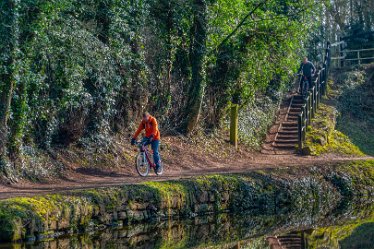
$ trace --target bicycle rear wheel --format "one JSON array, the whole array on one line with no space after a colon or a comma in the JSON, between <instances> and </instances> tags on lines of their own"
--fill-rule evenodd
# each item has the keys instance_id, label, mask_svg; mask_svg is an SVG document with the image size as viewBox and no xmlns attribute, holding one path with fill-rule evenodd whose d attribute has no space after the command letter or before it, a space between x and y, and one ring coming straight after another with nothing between
<instances>
[{"instance_id":1,"label":"bicycle rear wheel","mask_svg":"<svg viewBox=\"0 0 374 249\"><path fill-rule=\"evenodd\" d=\"M147 160L144 152L142 152L138 154L136 158L136 169L139 175L144 177L148 175L149 173L149 164Z\"/></svg>"}]
</instances>

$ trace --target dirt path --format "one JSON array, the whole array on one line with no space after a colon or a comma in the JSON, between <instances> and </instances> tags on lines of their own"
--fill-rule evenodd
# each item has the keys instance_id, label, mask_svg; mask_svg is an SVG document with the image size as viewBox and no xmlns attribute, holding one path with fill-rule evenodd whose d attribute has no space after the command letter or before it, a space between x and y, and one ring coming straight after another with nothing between
<instances>
[{"instance_id":1,"label":"dirt path","mask_svg":"<svg viewBox=\"0 0 374 249\"><path fill-rule=\"evenodd\" d=\"M229 138L229 134L221 133L217 135L200 139L187 138L182 136L175 136L163 137L161 151L164 168L164 175L157 177L153 174L145 178L139 177L133 164L133 159L137 152L129 145L125 135L118 139L118 156L107 162L98 160L98 165L87 164L88 160L84 160L91 155L85 151L70 150L66 148L56 152L54 156L58 162L64 165L64 170L59 177L43 179L43 183L35 183L27 181L20 181L14 184L0 183L0 199L22 196L30 196L49 193L55 193L81 189L120 186L126 184L137 184L146 181L161 181L185 178L210 174L248 172L252 170L282 167L307 166L322 166L347 161L373 159L373 157L353 157L328 154L317 157L313 156L283 155L270 155L252 151L245 145L240 145L237 151L223 138ZM279 110L278 119L284 114ZM265 143L271 140L268 135Z\"/></svg>"},{"instance_id":2,"label":"dirt path","mask_svg":"<svg viewBox=\"0 0 374 249\"><path fill-rule=\"evenodd\" d=\"M13 184L8 184L0 185L0 199L22 196L32 196L42 194L64 192L72 190L116 186L120 186L126 184L137 184L146 181L160 181L185 178L210 174L225 173L237 173L246 172L257 169L273 168L278 167L309 166L313 165L318 166L346 161L365 159L372 159L372 157L361 157L357 158L351 157L340 157L333 155L327 155L319 157L303 157L295 155L263 155L258 153L254 153L249 157L245 157L231 162L227 160L223 163L212 162L207 161L203 162L201 158L196 158L198 162L189 168L177 167L176 168L169 164L165 164L165 175L157 177L152 175L143 179L137 175L133 166L128 166L125 170L119 171L103 171L96 169L87 169L85 170L79 169L69 172L61 179L51 179L44 183L34 183L23 181Z\"/></svg>"}]
</instances>

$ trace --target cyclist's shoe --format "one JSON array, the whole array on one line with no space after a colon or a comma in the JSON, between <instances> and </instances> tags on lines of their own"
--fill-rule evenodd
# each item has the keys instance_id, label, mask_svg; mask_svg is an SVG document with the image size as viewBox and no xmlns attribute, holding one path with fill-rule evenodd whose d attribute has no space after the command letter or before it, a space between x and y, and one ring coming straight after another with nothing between
<instances>
[{"instance_id":1,"label":"cyclist's shoe","mask_svg":"<svg viewBox=\"0 0 374 249\"><path fill-rule=\"evenodd\" d=\"M159 165L156 165L155 170L155 174L158 175L159 175L160 167Z\"/></svg>"}]
</instances>

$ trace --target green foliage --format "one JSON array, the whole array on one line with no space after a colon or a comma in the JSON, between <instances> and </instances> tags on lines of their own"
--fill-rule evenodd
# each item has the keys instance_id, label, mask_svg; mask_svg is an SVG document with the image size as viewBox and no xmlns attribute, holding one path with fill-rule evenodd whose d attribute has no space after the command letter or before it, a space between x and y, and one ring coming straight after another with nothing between
<instances>
[{"instance_id":1,"label":"green foliage","mask_svg":"<svg viewBox=\"0 0 374 249\"><path fill-rule=\"evenodd\" d=\"M259 149L267 132L269 127L273 124L274 118L279 107L278 102L280 101L272 100L268 97L264 96L261 98L256 99L255 103L252 103L245 107L240 110L239 121L239 132L240 140L244 143L253 148Z\"/></svg>"},{"instance_id":2,"label":"green foliage","mask_svg":"<svg viewBox=\"0 0 374 249\"><path fill-rule=\"evenodd\" d=\"M300 57L298 51L302 48L300 37L308 38L308 31L316 24L305 19L319 9L309 1L268 1L266 5L255 11L252 16L234 36L224 44L219 46L223 39L222 34L227 35L231 33L238 23L248 12L254 8L254 4L243 1L229 1L221 0L214 3L211 8L212 13L210 17L212 25L211 31L208 37L208 46L215 52L210 54L208 62L208 98L215 107L211 123L219 123L224 109L233 95L240 95L245 105L254 102L256 94L266 92L272 98L272 94L276 95L289 80L289 77L299 63ZM275 88L275 93L265 91L272 81Z\"/></svg>"},{"instance_id":3,"label":"green foliage","mask_svg":"<svg viewBox=\"0 0 374 249\"><path fill-rule=\"evenodd\" d=\"M308 38L305 34L316 24L309 18L317 13L316 3L312 1L271 0L255 9L258 3L241 0L232 1L226 0L194 1L171 0L134 1L124 0L27 0L17 2L17 8L10 9L4 4L0 4L2 22L14 22L10 37L6 25L1 25L1 44L14 43L12 52L5 46L1 46L0 72L7 72L7 86L14 86L9 107L10 135L4 140L13 159L20 156L31 148L52 149L57 146L65 146L74 143L89 149L108 151L111 143L111 135L132 125L144 109L150 110L159 118L161 127L165 129L174 130L187 122L188 130L194 130L198 124L212 130L220 127L233 96L241 96L243 109L254 104L258 96L279 97L298 63L302 44L299 37ZM249 12L254 12L240 27L236 27ZM3 89L5 80L0 80L0 89ZM0 105L6 105L7 101L1 98ZM202 123L200 117L206 117Z\"/></svg>"}]
</instances>

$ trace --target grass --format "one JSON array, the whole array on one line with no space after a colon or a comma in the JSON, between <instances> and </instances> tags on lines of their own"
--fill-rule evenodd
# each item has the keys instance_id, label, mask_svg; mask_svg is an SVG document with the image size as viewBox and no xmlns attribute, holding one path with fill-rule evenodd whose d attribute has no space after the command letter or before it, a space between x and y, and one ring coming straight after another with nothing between
<instances>
[{"instance_id":1,"label":"grass","mask_svg":"<svg viewBox=\"0 0 374 249\"><path fill-rule=\"evenodd\" d=\"M337 129L348 136L353 143L363 152L368 155L374 156L374 125L369 122L355 118L349 117L347 114L338 118L337 123Z\"/></svg>"},{"instance_id":2,"label":"grass","mask_svg":"<svg viewBox=\"0 0 374 249\"><path fill-rule=\"evenodd\" d=\"M360 221L351 223L341 226L334 226L322 228L318 228L314 230L311 234L307 236L309 248L352 248L371 249L372 247L363 246L372 241L373 237L371 234L373 231L373 223L370 223L370 218L369 221ZM351 247L348 245L361 245L356 247Z\"/></svg>"},{"instance_id":3,"label":"grass","mask_svg":"<svg viewBox=\"0 0 374 249\"><path fill-rule=\"evenodd\" d=\"M373 89L374 85L374 64L335 73L333 76L334 81L329 81L328 89L329 97L328 95L330 105L323 105L313 121L313 126L309 128L306 142L307 150L307 154L318 155L329 153L360 156L365 155L369 155L374 156L374 101L374 93Z\"/></svg>"},{"instance_id":4,"label":"grass","mask_svg":"<svg viewBox=\"0 0 374 249\"><path fill-rule=\"evenodd\" d=\"M351 248L349 249L357 248L366 249L364 248L371 249L374 243L374 224L372 221L371 223L367 223L363 224L358 227L352 232L350 236L341 241L340 242L341 248L347 248L345 249Z\"/></svg>"},{"instance_id":5,"label":"grass","mask_svg":"<svg viewBox=\"0 0 374 249\"><path fill-rule=\"evenodd\" d=\"M318 156L319 155L327 153L330 153L342 155L348 155L363 156L364 154L360 149L360 148L353 143L348 136L339 131L335 129L337 112L335 108L331 106L325 104L321 104L319 109L312 121L312 125L308 127L305 145L309 154Z\"/></svg>"},{"instance_id":6,"label":"grass","mask_svg":"<svg viewBox=\"0 0 374 249\"><path fill-rule=\"evenodd\" d=\"M374 101L373 103L374 95L374 64L366 66L349 71L337 74L335 86L338 97L338 103L337 108L340 114L337 120L337 130L338 130L348 136L353 143L359 147L361 151L368 155L374 156Z\"/></svg>"}]
</instances>

